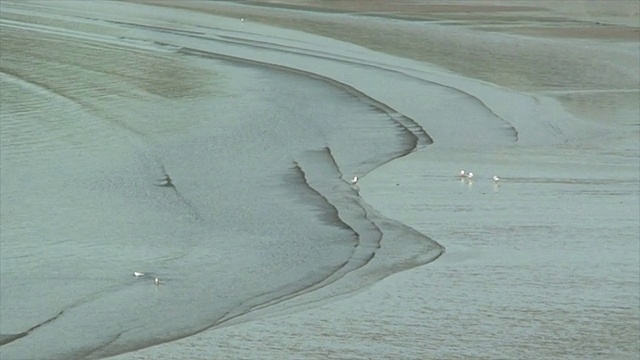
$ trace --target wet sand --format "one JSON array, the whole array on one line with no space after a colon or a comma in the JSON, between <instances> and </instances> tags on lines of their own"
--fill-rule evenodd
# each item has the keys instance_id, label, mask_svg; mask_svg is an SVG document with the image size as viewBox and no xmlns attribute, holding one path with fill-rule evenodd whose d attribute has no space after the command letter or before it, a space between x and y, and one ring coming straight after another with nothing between
<instances>
[{"instance_id":1,"label":"wet sand","mask_svg":"<svg viewBox=\"0 0 640 360\"><path fill-rule=\"evenodd\" d=\"M637 44L640 40L639 5L634 1L618 1L614 7L606 1L574 1L570 5L555 1L532 1L502 2L498 5L493 1L439 1L434 3L362 1L307 1L303 2L271 1L248 2L257 6L239 6L228 3L153 1L138 0L137 2L201 11L284 27L344 40L378 51L433 64L456 73L526 92L531 91L559 97L571 110L587 118L597 118L604 115L624 121L629 116L618 108L636 107L638 77L636 70L640 65L637 54ZM322 12L304 13L304 9ZM595 46L604 51L592 51ZM595 63L600 71L593 71Z\"/></svg>"},{"instance_id":2,"label":"wet sand","mask_svg":"<svg viewBox=\"0 0 640 360\"><path fill-rule=\"evenodd\" d=\"M250 66L261 64L306 78L319 79L384 114L379 119L367 113L352 122L361 138L343 128L344 137L332 135L329 148L299 153L288 184L304 181L338 209L341 219L359 219L358 210L350 213L353 191L343 182L326 181L352 173L361 175L357 193L373 224L383 226L385 237L351 258L365 261L367 271L350 273L329 285L251 309L240 316L186 338L115 357L119 359L298 358L318 359L425 358L631 358L640 351L639 204L638 86L637 44L626 37L600 33L581 40L572 39L569 31L560 38L513 35L513 29L478 28L541 11L524 5L489 8L504 18L486 15L482 7L429 7L422 14L412 7L408 12L433 21L422 25L394 8L372 17L330 12L289 12L289 5L276 7L162 2L163 7L178 6L237 17L227 22L218 18L186 17L163 10L105 5L100 16L145 25L135 30L118 29L117 35L135 37L167 46L181 44L180 56L202 57L204 72L185 82L186 88L150 84L149 91L176 91L187 96L200 89L202 99L229 88L191 88L210 68L206 66L213 52L202 42L182 38L180 32L225 39L215 45L216 58ZM158 290L157 307L181 298L180 292L193 290L195 279L182 274ZM432 264L418 252L409 258L398 244L417 246L423 237L434 239L448 251ZM161 128L140 122L133 129L156 139L190 139L194 135L168 123ZM396 57L304 34L260 26L255 20L330 36L402 57ZM393 143L397 144L371 158L390 160L380 164L355 150L370 142ZM156 155L179 173L193 172L176 154L155 149ZM207 198L197 200L198 187L179 177L194 209L204 209ZM567 15L560 8L539 18L532 16L533 28L548 28L550 18ZM0 353L14 359L28 336L0 349ZM96 359L118 349L119 337L88 356ZM270 80L317 90L314 85L278 75ZM55 320L32 335L55 340L55 330ZM475 181L462 181L455 176L460 167L477 173ZM377 231L364 223L346 221L360 235ZM356 2L339 2L344 11L368 12L382 9L353 7ZM251 80L225 68L222 78L239 77L251 92ZM323 97L343 108L349 105L323 91ZM389 122L391 118L399 133L385 139ZM185 147L186 154L199 152L198 143ZM61 321L71 327L78 319L62 317ZM504 179L497 185L489 178L496 173ZM308 194L301 198L304 204L318 198ZM103 305L121 300L113 295ZM150 327L136 330L142 338ZM150 294L135 293L137 300ZM141 79L163 78L152 74ZM90 7L74 11L94 11Z\"/></svg>"}]
</instances>

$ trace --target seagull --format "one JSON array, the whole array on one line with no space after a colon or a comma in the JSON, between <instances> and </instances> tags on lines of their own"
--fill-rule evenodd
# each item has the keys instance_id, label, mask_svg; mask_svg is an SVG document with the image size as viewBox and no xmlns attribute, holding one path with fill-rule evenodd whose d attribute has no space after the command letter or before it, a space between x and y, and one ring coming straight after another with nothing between
<instances>
[{"instance_id":1,"label":"seagull","mask_svg":"<svg viewBox=\"0 0 640 360\"><path fill-rule=\"evenodd\" d=\"M163 183L159 185L156 184L156 186L165 187L175 187L172 182L172 180L169 175L165 173L165 177L161 180L157 180L160 181L164 182Z\"/></svg>"},{"instance_id":2,"label":"seagull","mask_svg":"<svg viewBox=\"0 0 640 360\"><path fill-rule=\"evenodd\" d=\"M472 172L470 172L465 176L470 180L474 177L474 173Z\"/></svg>"},{"instance_id":3,"label":"seagull","mask_svg":"<svg viewBox=\"0 0 640 360\"><path fill-rule=\"evenodd\" d=\"M156 277L154 280L154 284L157 285L159 285L160 282L158 278Z\"/></svg>"},{"instance_id":4,"label":"seagull","mask_svg":"<svg viewBox=\"0 0 640 360\"><path fill-rule=\"evenodd\" d=\"M138 271L134 272L133 271L133 275L136 277L141 277L145 275L144 273L140 272L136 272Z\"/></svg>"},{"instance_id":5,"label":"seagull","mask_svg":"<svg viewBox=\"0 0 640 360\"><path fill-rule=\"evenodd\" d=\"M358 177L356 176L355 175L351 181L351 184L355 185L358 181Z\"/></svg>"},{"instance_id":6,"label":"seagull","mask_svg":"<svg viewBox=\"0 0 640 360\"><path fill-rule=\"evenodd\" d=\"M496 183L500 181L500 178L496 175L495 174L492 178L495 183L496 181Z\"/></svg>"},{"instance_id":7,"label":"seagull","mask_svg":"<svg viewBox=\"0 0 640 360\"><path fill-rule=\"evenodd\" d=\"M467 176L465 170L460 170L459 173L459 177L461 177L462 178Z\"/></svg>"}]
</instances>

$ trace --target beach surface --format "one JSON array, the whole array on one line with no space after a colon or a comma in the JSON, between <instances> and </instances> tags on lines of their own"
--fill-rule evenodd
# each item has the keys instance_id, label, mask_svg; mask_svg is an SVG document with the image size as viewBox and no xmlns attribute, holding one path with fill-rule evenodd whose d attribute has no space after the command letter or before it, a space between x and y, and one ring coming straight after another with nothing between
<instances>
[{"instance_id":1,"label":"beach surface","mask_svg":"<svg viewBox=\"0 0 640 360\"><path fill-rule=\"evenodd\" d=\"M636 1L599 2L509 1L303 1L222 2L142 1L100 2L56 1L0 2L0 71L0 359L265 359L634 359L640 351L640 6ZM473 179L457 177L460 168L476 173Z\"/></svg>"}]
</instances>

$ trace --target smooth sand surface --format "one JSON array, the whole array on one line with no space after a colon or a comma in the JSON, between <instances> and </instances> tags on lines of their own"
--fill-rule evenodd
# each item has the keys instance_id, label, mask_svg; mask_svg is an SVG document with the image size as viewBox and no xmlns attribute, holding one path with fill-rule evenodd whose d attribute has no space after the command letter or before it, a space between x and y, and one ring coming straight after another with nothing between
<instances>
[{"instance_id":1,"label":"smooth sand surface","mask_svg":"<svg viewBox=\"0 0 640 360\"><path fill-rule=\"evenodd\" d=\"M240 71L224 68L225 86L204 91L202 99L232 88L251 93L255 102L281 102L278 84L314 90L289 99L295 108L308 108L319 91L335 117L348 108L349 125L328 137L337 166L326 166L327 151L317 150L296 155L307 182L354 219L361 215L350 212L354 189L333 180L338 170L361 176L356 190L371 221L389 229L365 272L347 274L332 285L248 310L240 317L182 339L114 357L118 359L253 359L276 358L307 359L585 359L629 359L640 352L640 238L638 41L632 41L638 18L636 2L620 2L604 8L596 2L580 2L581 9L548 1L421 4L341 1L328 11L300 11L287 2L260 2L254 7L227 3L161 1L155 8L117 3L78 6L72 2L60 2L47 11L52 14L94 16L148 27L104 27L140 46L163 45L170 54L179 45L190 49L179 54L189 59L207 50L245 67ZM295 80L309 74L392 117L401 136L385 137L388 121L348 105L316 85ZM210 61L203 57L199 67L185 61L190 72L165 83L138 86L190 95L200 78L212 76ZM198 277L179 275L155 291L153 306L177 306L173 301L198 288ZM371 142L392 143L401 140L396 147L366 150L376 158L414 146L416 151L383 164L367 163L357 149ZM422 260L420 236L428 236L448 249L437 261L415 268ZM189 174L189 162L168 150L155 153L180 173ZM292 69L293 78L265 76L251 67L259 63ZM44 326L0 353L15 359L21 342L33 335L55 340L56 333ZM167 123L151 139L193 139ZM186 197L203 207L208 198L197 200L198 187L184 177ZM167 68L143 79L165 78L176 58L170 55L157 65ZM230 247L212 268L219 272L235 264L222 261L240 250ZM133 324L125 334L142 337L157 329ZM106 33L91 19L77 36ZM199 103L184 121L205 119L206 106ZM217 286L211 298L224 303L230 290ZM247 138L282 139L284 134L247 133ZM477 173L474 182L457 178L460 168ZM183 147L185 153L197 154L202 144L195 135L195 144ZM322 121L301 121L325 136ZM184 307L179 319L206 314L198 304L196 315ZM413 259L399 249L403 241L417 251ZM573 38L577 23L592 30ZM46 17L53 28L70 26ZM601 22L618 30L600 33ZM152 293L129 292L141 301ZM304 2L304 7L318 7L325 2ZM308 34L313 33L347 41L339 42ZM187 8L195 13L176 12L172 7ZM496 173L503 178L497 185L490 178ZM215 38L214 46L196 36ZM265 88L275 93L271 98L259 91ZM266 24L306 31L285 31ZM234 16L225 20L205 14ZM184 88L169 85L183 79ZM362 224L361 234L374 230ZM295 136L307 136L303 126ZM233 276L219 281L230 285ZM212 174L201 169L201 179ZM110 353L97 351L88 358ZM233 171L233 163L223 169Z\"/></svg>"}]
</instances>

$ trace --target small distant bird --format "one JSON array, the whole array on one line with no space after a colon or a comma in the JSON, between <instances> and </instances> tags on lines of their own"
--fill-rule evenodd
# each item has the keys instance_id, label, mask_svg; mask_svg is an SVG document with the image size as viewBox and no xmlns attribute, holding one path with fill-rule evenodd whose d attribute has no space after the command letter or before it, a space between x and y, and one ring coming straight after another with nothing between
<instances>
[{"instance_id":1,"label":"small distant bird","mask_svg":"<svg viewBox=\"0 0 640 360\"><path fill-rule=\"evenodd\" d=\"M141 277L145 275L145 274L141 272L137 272L137 271L132 274L136 277Z\"/></svg>"},{"instance_id":2,"label":"small distant bird","mask_svg":"<svg viewBox=\"0 0 640 360\"><path fill-rule=\"evenodd\" d=\"M351 184L354 185L358 182L358 177L356 176L355 175L351 181Z\"/></svg>"},{"instance_id":3,"label":"small distant bird","mask_svg":"<svg viewBox=\"0 0 640 360\"><path fill-rule=\"evenodd\" d=\"M474 173L472 172L470 172L465 176L470 180L474 177Z\"/></svg>"},{"instance_id":4,"label":"small distant bird","mask_svg":"<svg viewBox=\"0 0 640 360\"><path fill-rule=\"evenodd\" d=\"M500 178L496 175L495 174L492 178L495 183L496 181L496 183L500 181Z\"/></svg>"},{"instance_id":5,"label":"small distant bird","mask_svg":"<svg viewBox=\"0 0 640 360\"><path fill-rule=\"evenodd\" d=\"M241 22L244 22L244 18L241 18Z\"/></svg>"},{"instance_id":6,"label":"small distant bird","mask_svg":"<svg viewBox=\"0 0 640 360\"><path fill-rule=\"evenodd\" d=\"M466 170L460 170L459 174L459 178L460 177L462 178L467 176L466 172L464 171Z\"/></svg>"},{"instance_id":7,"label":"small distant bird","mask_svg":"<svg viewBox=\"0 0 640 360\"><path fill-rule=\"evenodd\" d=\"M162 180L158 180L164 182L161 184L155 186L166 187L175 187L172 182L172 180L168 174L165 174L165 176Z\"/></svg>"},{"instance_id":8,"label":"small distant bird","mask_svg":"<svg viewBox=\"0 0 640 360\"><path fill-rule=\"evenodd\" d=\"M156 278L158 277L154 278L154 283L155 285L159 285L160 282L158 278Z\"/></svg>"}]
</instances>

